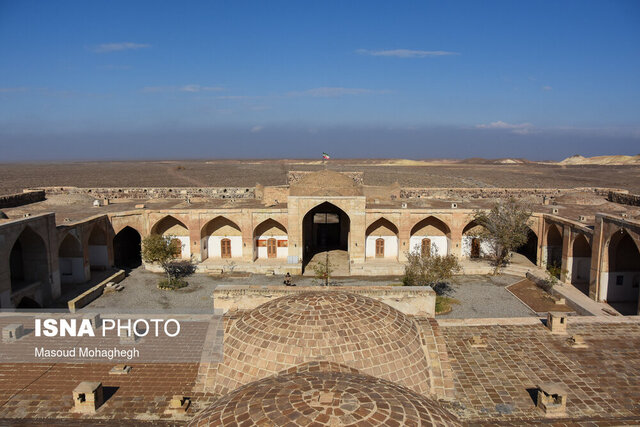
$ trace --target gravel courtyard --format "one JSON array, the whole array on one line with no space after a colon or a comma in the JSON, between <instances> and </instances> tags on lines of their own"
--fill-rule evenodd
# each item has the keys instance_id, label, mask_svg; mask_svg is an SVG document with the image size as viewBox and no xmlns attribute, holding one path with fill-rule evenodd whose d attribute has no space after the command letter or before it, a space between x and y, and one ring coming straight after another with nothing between
<instances>
[{"instance_id":1,"label":"gravel courtyard","mask_svg":"<svg viewBox=\"0 0 640 427\"><path fill-rule=\"evenodd\" d=\"M269 286L282 284L283 276L248 275L244 277L215 277L203 274L194 274L188 278L189 286L176 291L159 290L156 283L162 278L161 274L148 272L141 267L130 272L127 278L120 283L125 286L123 291L104 294L87 306L88 309L95 308L141 309L148 310L177 310L181 309L200 310L210 309L213 303L212 296L214 289L219 285L236 285L245 284ZM461 304L455 304L452 312L438 317L447 318L512 317L530 316L534 314L504 288L521 279L513 276L500 276L496 277L476 275L457 276L452 284L450 296L458 300ZM331 284L357 286L398 284L400 277L359 277L340 278ZM310 286L319 283L312 277L294 277L292 282L299 286Z\"/></svg>"}]
</instances>

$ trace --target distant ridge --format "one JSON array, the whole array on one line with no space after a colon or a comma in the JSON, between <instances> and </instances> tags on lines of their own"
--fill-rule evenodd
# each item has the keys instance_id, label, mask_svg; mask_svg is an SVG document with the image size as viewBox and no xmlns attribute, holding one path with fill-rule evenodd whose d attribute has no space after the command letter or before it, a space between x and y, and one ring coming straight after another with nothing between
<instances>
[{"instance_id":1,"label":"distant ridge","mask_svg":"<svg viewBox=\"0 0 640 427\"><path fill-rule=\"evenodd\" d=\"M580 155L574 155L563 160L557 163L565 165L636 165L640 165L640 155L633 156L623 155L610 155L606 156L584 157Z\"/></svg>"}]
</instances>

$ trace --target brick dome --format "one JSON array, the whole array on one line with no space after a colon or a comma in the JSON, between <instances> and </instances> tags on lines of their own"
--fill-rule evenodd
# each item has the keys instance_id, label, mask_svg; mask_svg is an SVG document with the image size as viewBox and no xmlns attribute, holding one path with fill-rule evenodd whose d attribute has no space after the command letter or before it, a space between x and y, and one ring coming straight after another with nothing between
<instances>
[{"instance_id":1,"label":"brick dome","mask_svg":"<svg viewBox=\"0 0 640 427\"><path fill-rule=\"evenodd\" d=\"M404 314L388 305L367 297L340 291L323 291L307 292L286 296L264 304L244 314L229 327L224 339L224 361L216 366L209 376L209 383L215 393L226 393L245 384L311 361L330 361L354 368L363 373L395 382L423 394L429 394L429 363L423 349L416 324Z\"/></svg>"},{"instance_id":2,"label":"brick dome","mask_svg":"<svg viewBox=\"0 0 640 427\"><path fill-rule=\"evenodd\" d=\"M444 409L435 401L389 381L359 374L355 369L328 362L312 362L249 384L219 399L192 419L191 426L259 425L313 425L334 426L338 425L399 426L459 426L457 419Z\"/></svg>"}]
</instances>

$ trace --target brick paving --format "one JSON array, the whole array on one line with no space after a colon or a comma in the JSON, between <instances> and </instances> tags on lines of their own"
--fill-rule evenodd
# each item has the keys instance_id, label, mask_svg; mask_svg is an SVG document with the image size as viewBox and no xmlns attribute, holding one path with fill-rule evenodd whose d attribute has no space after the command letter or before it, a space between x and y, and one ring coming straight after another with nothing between
<instances>
[{"instance_id":1,"label":"brick paving","mask_svg":"<svg viewBox=\"0 0 640 427\"><path fill-rule=\"evenodd\" d=\"M508 423L519 419L518 423L541 418L541 414L535 407L531 392L539 383L548 382L560 383L568 390L567 417L573 420L608 419L620 423L640 421L640 323L577 323L572 319L568 325L568 335L553 335L542 324L528 325L454 326L440 327L446 343L454 378L456 394L455 412L464 419L471 421L495 422L503 419ZM574 349L566 342L573 333L582 335L590 348ZM472 348L468 342L473 335L480 335L487 340L487 348Z\"/></svg>"},{"instance_id":2,"label":"brick paving","mask_svg":"<svg viewBox=\"0 0 640 427\"><path fill-rule=\"evenodd\" d=\"M0 369L0 419L63 419L87 422L87 418L94 420L120 420L124 419L144 421L173 421L173 416L163 414L173 394L181 394L192 397L205 407L209 400L205 395L194 395L193 388L197 371L197 364L154 364L134 365L129 375L110 375L109 370L115 365L104 363L97 364L3 364ZM101 381L105 390L105 402L94 415L88 416L70 412L73 406L72 391L82 381ZM3 421L0 425L6 425Z\"/></svg>"},{"instance_id":3,"label":"brick paving","mask_svg":"<svg viewBox=\"0 0 640 427\"><path fill-rule=\"evenodd\" d=\"M225 317L224 363L133 364L129 375L109 375L114 363L74 364L51 364L5 363L0 365L0 425L179 425L191 422L195 425L433 425L505 426L520 425L583 426L640 425L640 319L569 316L567 335L552 334L538 318L482 319L435 319L407 316L385 304L360 295L338 292L303 292L273 300L253 310L229 312ZM547 382L557 383L568 390L567 411L565 418L547 419L535 405L535 386ZM72 391L81 381L102 381L106 402L92 415L72 413ZM191 398L191 408L183 415L164 414L174 394ZM584 337L588 348L572 348L567 340L576 333ZM483 337L486 347L469 345L473 335Z\"/></svg>"}]
</instances>

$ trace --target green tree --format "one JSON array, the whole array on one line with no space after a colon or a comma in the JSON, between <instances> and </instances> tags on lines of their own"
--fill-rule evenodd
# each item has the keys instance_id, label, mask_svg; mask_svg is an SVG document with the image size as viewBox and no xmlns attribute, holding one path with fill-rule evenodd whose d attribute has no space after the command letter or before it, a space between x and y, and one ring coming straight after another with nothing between
<instances>
[{"instance_id":1,"label":"green tree","mask_svg":"<svg viewBox=\"0 0 640 427\"><path fill-rule=\"evenodd\" d=\"M166 281L160 283L160 288L170 288L174 289L186 286L186 282L181 279L195 272L195 265L189 260L176 260L177 255L180 253L179 240L164 236L152 234L144 238L142 242L142 259L146 262L159 264L163 269L167 277Z\"/></svg>"},{"instance_id":2,"label":"green tree","mask_svg":"<svg viewBox=\"0 0 640 427\"><path fill-rule=\"evenodd\" d=\"M491 249L488 255L491 259L494 265L494 275L506 264L510 252L515 250L523 245L527 242L529 229L531 224L531 209L529 203L511 197L506 200L500 200L495 203L489 211L476 211L474 217L475 222L483 228L478 236L482 241L487 242Z\"/></svg>"},{"instance_id":3,"label":"green tree","mask_svg":"<svg viewBox=\"0 0 640 427\"><path fill-rule=\"evenodd\" d=\"M407 262L405 265L405 273L403 279L403 284L407 286L423 286L432 285L450 280L454 274L462 270L457 258L451 254L443 256L435 254L430 256L417 251L407 253Z\"/></svg>"}]
</instances>

